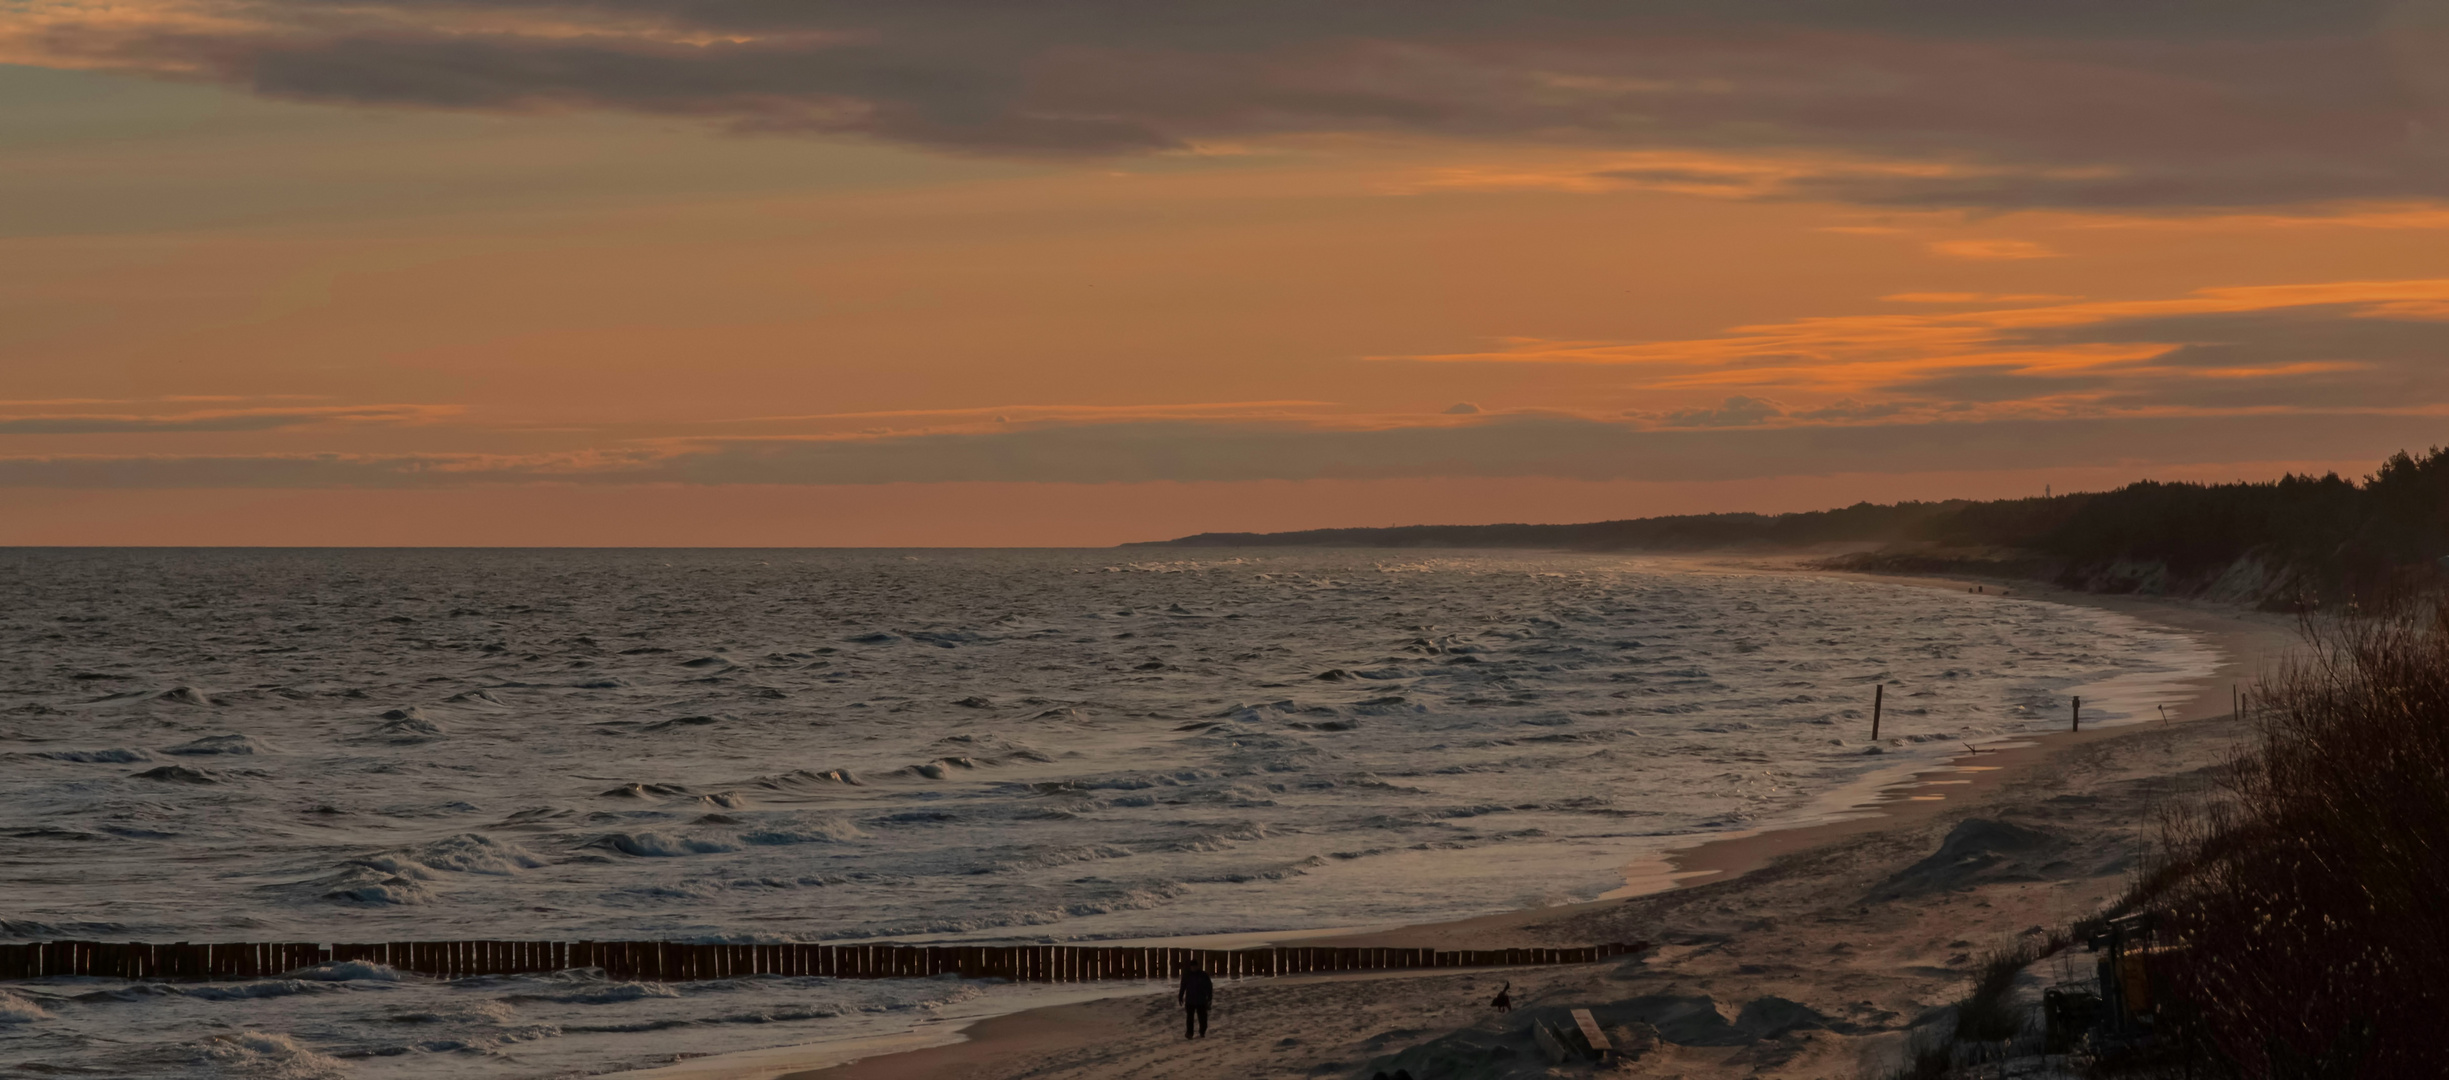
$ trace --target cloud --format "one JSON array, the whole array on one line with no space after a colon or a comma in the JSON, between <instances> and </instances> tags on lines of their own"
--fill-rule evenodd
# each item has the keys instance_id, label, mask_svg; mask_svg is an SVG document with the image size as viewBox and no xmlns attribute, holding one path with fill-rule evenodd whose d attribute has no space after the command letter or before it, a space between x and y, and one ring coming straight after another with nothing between
<instances>
[{"instance_id":1,"label":"cloud","mask_svg":"<svg viewBox=\"0 0 2449 1080\"><path fill-rule=\"evenodd\" d=\"M600 109L697 119L743 130L864 137L968 153L1053 157L1178 151L1202 144L1333 133L1668 154L1547 182L1655 186L1748 197L1829 199L1886 206L2218 207L2441 196L2447 182L2442 34L2391 22L2381 0L2315 4L2269 0L2137 0L2122 4L1968 4L1938 0L1806 5L1786 0L1672 0L1636 5L1538 0L1499 5L1466 0L1171 0L1067 0L987 5L963 0L810 0L804 3L701 3L684 0L367 0L338 6L315 0L28 0L0 27L0 62L106 69L221 82L270 97L341 104L519 112Z\"/></svg>"},{"instance_id":2,"label":"cloud","mask_svg":"<svg viewBox=\"0 0 2449 1080\"><path fill-rule=\"evenodd\" d=\"M1749 427L1786 415L1786 410L1776 402L1740 395L1726 398L1719 406L1678 410L1654 417L1658 424L1668 427Z\"/></svg>"},{"instance_id":3,"label":"cloud","mask_svg":"<svg viewBox=\"0 0 2449 1080\"><path fill-rule=\"evenodd\" d=\"M1932 242L1926 246L1935 254L1953 258L1973 260L2017 260L2060 257L2060 253L2038 243L2018 240L1998 239L1970 239Z\"/></svg>"},{"instance_id":4,"label":"cloud","mask_svg":"<svg viewBox=\"0 0 2449 1080\"><path fill-rule=\"evenodd\" d=\"M1909 406L1900 402L1863 403L1848 397L1817 408L1791 411L1786 415L1799 420L1826 422L1845 422L1884 419L1907 411Z\"/></svg>"},{"instance_id":5,"label":"cloud","mask_svg":"<svg viewBox=\"0 0 2449 1080\"><path fill-rule=\"evenodd\" d=\"M731 419L723 423L743 425L780 424L813 424L823 427L851 426L891 430L897 425L927 429L978 427L984 425L1096 422L1193 417L1257 419L1298 416L1336 407L1336 403L1301 399L1259 401L1104 405L1014 405L757 416Z\"/></svg>"},{"instance_id":6,"label":"cloud","mask_svg":"<svg viewBox=\"0 0 2449 1080\"><path fill-rule=\"evenodd\" d=\"M1533 477L1702 481L1847 473L1958 470L2374 456L2440 441L2441 417L2358 412L2277 416L2169 416L1835 426L1664 429L1571 417L1510 414L1470 423L1356 430L1224 421L1154 421L857 438L744 440L668 446L634 453L550 456L419 455L89 456L0 457L0 487L131 488L418 488L527 483L848 484L967 482L1101 483L1462 477Z\"/></svg>"},{"instance_id":7,"label":"cloud","mask_svg":"<svg viewBox=\"0 0 2449 1080\"><path fill-rule=\"evenodd\" d=\"M2058 294L2001 294L1970 292L1911 292L1892 294L1880 297L1882 301L1894 303L1929 304L2037 304L2073 301L2081 297Z\"/></svg>"},{"instance_id":8,"label":"cloud","mask_svg":"<svg viewBox=\"0 0 2449 1080\"><path fill-rule=\"evenodd\" d=\"M1907 396L1956 402L1984 403L2017 402L2108 388L2116 382L2107 374L2063 374L2012 365L1969 365L1938 370L1886 385L1883 389Z\"/></svg>"},{"instance_id":9,"label":"cloud","mask_svg":"<svg viewBox=\"0 0 2449 1080\"><path fill-rule=\"evenodd\" d=\"M1659 415L1660 423L1695 427L1723 416L1747 422L1842 422L1971 409L1986 417L2073 415L2119 409L2403 409L2449 404L2449 294L2449 279L2204 289L2176 299L2081 302L1828 317L1737 327L1718 337L1650 342L1517 341L1491 352L1384 358L1446 363L1613 365L1626 370L1628 390L1693 397L1738 392L1722 405ZM1824 406L1785 406L1782 413L1729 408L1770 391L1786 402L1818 400ZM1873 395L1886 400L1875 413L1836 401Z\"/></svg>"},{"instance_id":10,"label":"cloud","mask_svg":"<svg viewBox=\"0 0 2449 1080\"><path fill-rule=\"evenodd\" d=\"M1450 406L1441 411L1447 415L1476 415L1482 412L1481 407L1474 403L1462 402Z\"/></svg>"},{"instance_id":11,"label":"cloud","mask_svg":"<svg viewBox=\"0 0 2449 1080\"><path fill-rule=\"evenodd\" d=\"M267 408L203 411L163 415L131 414L46 414L0 415L0 435L60 435L192 432L254 432L340 422L409 422L456 413L457 407L422 405L370 405L299 408Z\"/></svg>"}]
</instances>

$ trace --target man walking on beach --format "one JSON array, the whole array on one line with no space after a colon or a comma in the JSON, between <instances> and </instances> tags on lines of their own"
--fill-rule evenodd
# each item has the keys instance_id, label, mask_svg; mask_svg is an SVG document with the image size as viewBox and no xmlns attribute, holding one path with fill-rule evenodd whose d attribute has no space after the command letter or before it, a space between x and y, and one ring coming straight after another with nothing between
<instances>
[{"instance_id":1,"label":"man walking on beach","mask_svg":"<svg viewBox=\"0 0 2449 1080\"><path fill-rule=\"evenodd\" d=\"M1186 1038L1203 1037L1207 1032L1209 1014L1214 994L1214 986L1211 977L1194 962L1183 969L1177 998L1186 1010Z\"/></svg>"}]
</instances>

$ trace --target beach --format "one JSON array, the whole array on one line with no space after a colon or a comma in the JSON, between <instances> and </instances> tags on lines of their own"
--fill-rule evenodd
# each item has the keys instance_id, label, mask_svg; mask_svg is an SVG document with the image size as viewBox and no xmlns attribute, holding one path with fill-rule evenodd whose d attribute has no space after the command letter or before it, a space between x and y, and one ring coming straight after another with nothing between
<instances>
[{"instance_id":1,"label":"beach","mask_svg":"<svg viewBox=\"0 0 2449 1080\"><path fill-rule=\"evenodd\" d=\"M1586 966L1251 980L1221 986L1213 1036L1186 1042L1170 994L1139 986L1116 996L985 1018L918 1037L941 1044L891 1052L889 1043L847 1063L845 1047L806 1047L800 1069L786 1047L745 1060L722 1056L629 1075L717 1080L983 1080L1025 1077L1361 1076L1406 1067L1417 1077L1545 1075L1550 1067L1525 1034L1529 1019L1587 1006L1624 1044L1657 1044L1610 1067L1625 1075L1853 1077L1893 1059L1965 989L1976 958L2029 934L2061 929L2120 895L2150 838L2155 807L2200 790L2243 733L2229 709L2231 686L2249 682L2295 641L2293 619L2215 605L2037 590L2028 584L1891 578L1927 589L2011 588L2020 595L2112 611L2198 636L2222 655L2217 668L2193 678L2170 720L2054 734L1957 757L1942 767L1871 793L1858 814L1803 827L1725 836L1667 853L1662 865L1626 869L1655 892L1306 942L1322 944L1492 948L1646 940L1656 946L1631 960ZM1517 1011L1499 1015L1487 1001L1509 983Z\"/></svg>"},{"instance_id":2,"label":"beach","mask_svg":"<svg viewBox=\"0 0 2449 1080\"><path fill-rule=\"evenodd\" d=\"M2184 609L2052 602L1982 584L1884 580L1743 560L1561 552L1265 551L1150 560L1088 552L48 552L20 560L23 708L0 726L0 770L17 788L0 839L29 888L6 925L10 938L174 942L616 941L1174 946L1215 950L1334 941L1465 949L1667 941L1673 926L1604 922L1669 884L1703 892L1774 856L1954 812L2059 743L2070 693L2085 695L2086 724L2121 730L2225 710L2220 658L2254 651L2171 623ZM210 1076L232 1071L485 1080L663 1070L670 1080L762 1079L969 1040L974 1055L1013 1013L1048 1055L1074 1018L1165 1004L1150 984L764 975L658 982L586 965L465 979L338 963L331 970L200 984L144 980L98 997L38 978L0 1005L37 1019L0 1033L0 1064L91 1063L117 1075ZM1392 1020L1353 1036L1273 1035L1303 1068L1404 1049L1478 1014ZM1356 991L1314 979L1226 986L1222 1033L1295 988L1280 1028L1369 1010L1318 1004ZM1402 990L1387 1001L1486 1000L1459 972L1365 981Z\"/></svg>"}]
</instances>

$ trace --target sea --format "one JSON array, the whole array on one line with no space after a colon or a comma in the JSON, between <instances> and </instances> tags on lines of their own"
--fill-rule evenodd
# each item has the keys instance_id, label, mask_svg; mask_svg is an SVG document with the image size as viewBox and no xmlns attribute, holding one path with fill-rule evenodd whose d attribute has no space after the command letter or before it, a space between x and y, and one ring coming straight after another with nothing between
<instances>
[{"instance_id":1,"label":"sea","mask_svg":"<svg viewBox=\"0 0 2449 1080\"><path fill-rule=\"evenodd\" d=\"M1583 553L1134 548L1107 550L337 550L11 549L0 557L0 940L355 941L505 938L734 942L1087 943L1234 935L1237 944L1571 902L1627 891L1663 850L1721 834L1814 820L1965 749L2063 728L2075 692L2091 725L2152 719L2220 658L2204 640L2118 614L2023 597L1716 561ZM595 971L442 981L352 962L251 981L196 984L70 979L0 984L0 1066L58 1076L504 1078L591 1075L708 1054L890 1034L947 1014L1024 1003L1036 989L954 978L866 981L765 977L669 985L612 980ZM1886 695L1879 743L1869 733L1874 685Z\"/></svg>"}]
</instances>

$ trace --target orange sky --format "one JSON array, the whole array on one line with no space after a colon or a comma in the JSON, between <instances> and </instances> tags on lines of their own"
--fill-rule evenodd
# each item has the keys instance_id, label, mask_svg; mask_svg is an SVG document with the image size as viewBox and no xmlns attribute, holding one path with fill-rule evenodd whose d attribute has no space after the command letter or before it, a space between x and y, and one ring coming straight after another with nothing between
<instances>
[{"instance_id":1,"label":"orange sky","mask_svg":"<svg viewBox=\"0 0 2449 1080\"><path fill-rule=\"evenodd\" d=\"M979 26L963 4L827 2L782 9L637 1L316 7L301 0L36 4L0 20L0 544L1098 544L1208 530L1613 517L2105 487L2137 478L2266 478L2290 469L2366 470L2386 452L2449 442L2449 158L2439 12L2415 3L2325 8L2146 0L2116 19L1899 2L1836 18L1826 8L1733 1L1596 21L1579 5L1352 4L1326 26L1314 5L1019 4Z\"/></svg>"}]
</instances>

